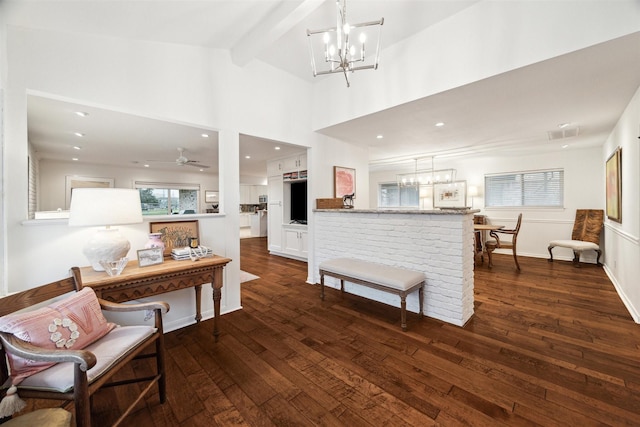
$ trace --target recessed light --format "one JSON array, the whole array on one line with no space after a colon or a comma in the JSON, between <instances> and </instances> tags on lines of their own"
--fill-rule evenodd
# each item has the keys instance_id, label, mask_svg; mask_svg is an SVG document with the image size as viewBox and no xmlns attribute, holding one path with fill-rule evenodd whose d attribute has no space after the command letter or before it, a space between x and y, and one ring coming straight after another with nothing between
<instances>
[{"instance_id":1,"label":"recessed light","mask_svg":"<svg viewBox=\"0 0 640 427\"><path fill-rule=\"evenodd\" d=\"M204 172L204 169L199 169L200 172Z\"/></svg>"},{"instance_id":2,"label":"recessed light","mask_svg":"<svg viewBox=\"0 0 640 427\"><path fill-rule=\"evenodd\" d=\"M252 157L248 155L244 157L246 158L244 159L249 159Z\"/></svg>"},{"instance_id":3,"label":"recessed light","mask_svg":"<svg viewBox=\"0 0 640 427\"><path fill-rule=\"evenodd\" d=\"M151 166L148 164L144 164L145 169L146 168L149 168Z\"/></svg>"},{"instance_id":4,"label":"recessed light","mask_svg":"<svg viewBox=\"0 0 640 427\"><path fill-rule=\"evenodd\" d=\"M385 137L381 134L380 134L375 137L378 139L382 139Z\"/></svg>"},{"instance_id":5,"label":"recessed light","mask_svg":"<svg viewBox=\"0 0 640 427\"><path fill-rule=\"evenodd\" d=\"M444 126L444 122L439 122L435 124L436 127L440 127Z\"/></svg>"},{"instance_id":6,"label":"recessed light","mask_svg":"<svg viewBox=\"0 0 640 427\"><path fill-rule=\"evenodd\" d=\"M74 136L75 135L79 137L84 137L85 135L85 134L78 132L74 132Z\"/></svg>"},{"instance_id":7,"label":"recessed light","mask_svg":"<svg viewBox=\"0 0 640 427\"><path fill-rule=\"evenodd\" d=\"M74 113L77 115L83 117L85 117L89 115L89 113L81 111L78 111Z\"/></svg>"},{"instance_id":8,"label":"recessed light","mask_svg":"<svg viewBox=\"0 0 640 427\"><path fill-rule=\"evenodd\" d=\"M204 138L208 138L210 136L208 134L204 133L200 135Z\"/></svg>"},{"instance_id":9,"label":"recessed light","mask_svg":"<svg viewBox=\"0 0 640 427\"><path fill-rule=\"evenodd\" d=\"M80 159L76 158L72 158L72 161L77 161Z\"/></svg>"},{"instance_id":10,"label":"recessed light","mask_svg":"<svg viewBox=\"0 0 640 427\"><path fill-rule=\"evenodd\" d=\"M569 147L569 145L567 144L563 144L565 145L562 145L563 150L564 149Z\"/></svg>"},{"instance_id":11,"label":"recessed light","mask_svg":"<svg viewBox=\"0 0 640 427\"><path fill-rule=\"evenodd\" d=\"M282 149L278 146L274 147L275 150L279 150Z\"/></svg>"},{"instance_id":12,"label":"recessed light","mask_svg":"<svg viewBox=\"0 0 640 427\"><path fill-rule=\"evenodd\" d=\"M73 146L72 148L76 150L81 150L81 147L79 146Z\"/></svg>"}]
</instances>

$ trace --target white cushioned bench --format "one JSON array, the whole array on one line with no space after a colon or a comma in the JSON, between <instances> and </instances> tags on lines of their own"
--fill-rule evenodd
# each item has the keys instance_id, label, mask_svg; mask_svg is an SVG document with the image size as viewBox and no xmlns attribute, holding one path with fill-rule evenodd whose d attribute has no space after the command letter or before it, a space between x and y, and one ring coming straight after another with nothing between
<instances>
[{"instance_id":1,"label":"white cushioned bench","mask_svg":"<svg viewBox=\"0 0 640 427\"><path fill-rule=\"evenodd\" d=\"M322 262L319 267L321 291L321 299L324 299L324 275L340 279L341 292L344 292L344 280L350 282L399 295L401 300L401 322L402 330L406 332L406 296L416 290L419 292L420 315L423 316L423 288L425 281L424 273L351 258L340 258Z\"/></svg>"}]
</instances>

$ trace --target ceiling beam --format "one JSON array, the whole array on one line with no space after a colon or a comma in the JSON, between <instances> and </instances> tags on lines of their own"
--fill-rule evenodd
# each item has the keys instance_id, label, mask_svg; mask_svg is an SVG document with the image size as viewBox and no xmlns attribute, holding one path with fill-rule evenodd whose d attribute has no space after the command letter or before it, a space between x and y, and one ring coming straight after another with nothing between
<instances>
[{"instance_id":1,"label":"ceiling beam","mask_svg":"<svg viewBox=\"0 0 640 427\"><path fill-rule=\"evenodd\" d=\"M298 1L284 0L260 24L254 27L242 37L242 38L231 50L231 56L233 63L239 66L244 66L251 60L260 54L266 47L274 42L305 18L325 2L325 0L296 0Z\"/></svg>"}]
</instances>

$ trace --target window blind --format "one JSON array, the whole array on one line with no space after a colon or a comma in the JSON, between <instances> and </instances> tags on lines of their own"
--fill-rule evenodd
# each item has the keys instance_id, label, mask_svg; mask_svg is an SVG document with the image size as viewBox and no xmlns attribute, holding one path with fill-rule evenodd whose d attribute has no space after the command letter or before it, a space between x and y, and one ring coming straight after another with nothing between
<instances>
[{"instance_id":1,"label":"window blind","mask_svg":"<svg viewBox=\"0 0 640 427\"><path fill-rule=\"evenodd\" d=\"M560 169L519 172L506 174L497 174L485 175L485 207L518 207L522 206L535 207L563 207L564 193L564 171Z\"/></svg>"}]
</instances>

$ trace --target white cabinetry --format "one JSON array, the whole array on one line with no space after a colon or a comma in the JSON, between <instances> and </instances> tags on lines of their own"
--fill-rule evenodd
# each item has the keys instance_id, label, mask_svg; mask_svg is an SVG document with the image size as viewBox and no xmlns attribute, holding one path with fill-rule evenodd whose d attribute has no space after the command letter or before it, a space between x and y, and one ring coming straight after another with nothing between
<instances>
[{"instance_id":1,"label":"white cabinetry","mask_svg":"<svg viewBox=\"0 0 640 427\"><path fill-rule=\"evenodd\" d=\"M268 161L267 168L267 173L269 177L274 176L280 174L280 176L283 172L283 160L277 160L269 162Z\"/></svg>"},{"instance_id":2,"label":"white cabinetry","mask_svg":"<svg viewBox=\"0 0 640 427\"><path fill-rule=\"evenodd\" d=\"M283 252L296 258L307 259L308 245L308 240L307 238L308 234L306 226L294 225L283 225L283 241L284 243Z\"/></svg>"},{"instance_id":3,"label":"white cabinetry","mask_svg":"<svg viewBox=\"0 0 640 427\"><path fill-rule=\"evenodd\" d=\"M282 234L283 212L283 205L282 201L283 197L283 183L282 174L278 175L268 177L268 229L267 233L268 241L268 247L269 251L280 252L282 249Z\"/></svg>"},{"instance_id":4,"label":"white cabinetry","mask_svg":"<svg viewBox=\"0 0 640 427\"><path fill-rule=\"evenodd\" d=\"M251 225L251 213L240 213L240 220L239 218L240 226L241 228L246 227L250 227Z\"/></svg>"},{"instance_id":5,"label":"white cabinetry","mask_svg":"<svg viewBox=\"0 0 640 427\"><path fill-rule=\"evenodd\" d=\"M303 170L307 170L307 162L306 153L291 157L283 159L283 172L290 172Z\"/></svg>"},{"instance_id":6,"label":"white cabinetry","mask_svg":"<svg viewBox=\"0 0 640 427\"><path fill-rule=\"evenodd\" d=\"M267 194L267 186L263 185L240 185L240 204L259 204L259 196Z\"/></svg>"}]
</instances>

